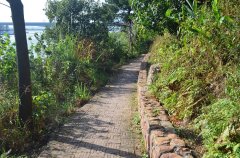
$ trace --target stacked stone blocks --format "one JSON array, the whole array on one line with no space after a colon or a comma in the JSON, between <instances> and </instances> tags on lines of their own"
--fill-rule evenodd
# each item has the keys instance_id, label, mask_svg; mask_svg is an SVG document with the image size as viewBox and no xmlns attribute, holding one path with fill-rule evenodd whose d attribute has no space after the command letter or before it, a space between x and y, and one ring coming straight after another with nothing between
<instances>
[{"instance_id":1,"label":"stacked stone blocks","mask_svg":"<svg viewBox=\"0 0 240 158\"><path fill-rule=\"evenodd\" d=\"M184 141L178 137L172 124L169 120L166 112L157 100L147 95L147 63L149 56L147 54L141 64L141 69L139 73L138 80L138 98L139 110L141 117L141 126L146 148L150 157L151 158L195 158L192 150L186 147L186 145Z\"/></svg>"}]
</instances>

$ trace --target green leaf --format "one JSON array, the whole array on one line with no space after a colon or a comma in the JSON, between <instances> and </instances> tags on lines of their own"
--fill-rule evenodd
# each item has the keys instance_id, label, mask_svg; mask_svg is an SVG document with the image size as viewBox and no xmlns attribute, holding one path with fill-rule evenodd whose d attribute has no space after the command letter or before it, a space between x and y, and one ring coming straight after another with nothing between
<instances>
[{"instance_id":1,"label":"green leaf","mask_svg":"<svg viewBox=\"0 0 240 158\"><path fill-rule=\"evenodd\" d=\"M220 18L219 23L222 24L224 22L225 18L224 16Z\"/></svg>"},{"instance_id":2,"label":"green leaf","mask_svg":"<svg viewBox=\"0 0 240 158\"><path fill-rule=\"evenodd\" d=\"M184 5L184 6L189 14L190 14L191 17L194 17L195 16L193 10L191 9L192 8L186 5Z\"/></svg>"},{"instance_id":3,"label":"green leaf","mask_svg":"<svg viewBox=\"0 0 240 158\"><path fill-rule=\"evenodd\" d=\"M191 30L189 31L193 31L191 32L196 33L202 35L206 38L210 38L204 31L198 28L193 27L189 29Z\"/></svg>"},{"instance_id":4,"label":"green leaf","mask_svg":"<svg viewBox=\"0 0 240 158\"><path fill-rule=\"evenodd\" d=\"M234 23L234 20L228 16L224 16L226 21L229 23Z\"/></svg>"},{"instance_id":5,"label":"green leaf","mask_svg":"<svg viewBox=\"0 0 240 158\"><path fill-rule=\"evenodd\" d=\"M166 17L170 17L172 13L173 9L168 9L165 14Z\"/></svg>"},{"instance_id":6,"label":"green leaf","mask_svg":"<svg viewBox=\"0 0 240 158\"><path fill-rule=\"evenodd\" d=\"M218 7L218 0L214 0L212 4L212 8L216 19L220 19L220 15Z\"/></svg>"},{"instance_id":7,"label":"green leaf","mask_svg":"<svg viewBox=\"0 0 240 158\"><path fill-rule=\"evenodd\" d=\"M193 9L191 3L187 0L186 1L188 5L191 9L192 11Z\"/></svg>"},{"instance_id":8,"label":"green leaf","mask_svg":"<svg viewBox=\"0 0 240 158\"><path fill-rule=\"evenodd\" d=\"M240 149L240 144L238 144L233 147L233 151L236 152Z\"/></svg>"},{"instance_id":9,"label":"green leaf","mask_svg":"<svg viewBox=\"0 0 240 158\"><path fill-rule=\"evenodd\" d=\"M194 15L197 11L198 6L197 3L198 5L197 1L198 0L194 0L193 3L193 7Z\"/></svg>"}]
</instances>

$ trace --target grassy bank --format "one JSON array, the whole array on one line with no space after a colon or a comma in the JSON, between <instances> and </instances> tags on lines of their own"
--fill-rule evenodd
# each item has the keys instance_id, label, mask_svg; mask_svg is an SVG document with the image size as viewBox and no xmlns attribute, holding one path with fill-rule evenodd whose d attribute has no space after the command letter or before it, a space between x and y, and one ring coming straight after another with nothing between
<instances>
[{"instance_id":1,"label":"grassy bank","mask_svg":"<svg viewBox=\"0 0 240 158\"><path fill-rule=\"evenodd\" d=\"M194 13L194 17L190 16L184 17L180 24L180 31L178 35L169 34L167 30L162 36L157 37L150 51L151 55L151 62L160 64L161 72L155 76L155 82L151 86L151 90L162 103L169 113L173 122L178 126L183 126L187 127L197 135L202 136L205 153L203 157L217 157L221 158L226 157L240 157L240 98L240 66L239 64L240 58L239 54L240 50L240 25L239 21L240 13L237 9L240 5L239 1L232 1L230 2L225 0L220 3L215 2L202 4Z\"/></svg>"},{"instance_id":2,"label":"grassy bank","mask_svg":"<svg viewBox=\"0 0 240 158\"><path fill-rule=\"evenodd\" d=\"M136 146L135 146L137 153L141 154L141 157L144 158L148 158L148 155L145 146L143 135L141 129L141 118L140 114L138 110L138 106L137 95L135 91L132 95L131 102L132 116L131 121L131 125L132 129L131 129L134 134L136 141Z\"/></svg>"}]
</instances>

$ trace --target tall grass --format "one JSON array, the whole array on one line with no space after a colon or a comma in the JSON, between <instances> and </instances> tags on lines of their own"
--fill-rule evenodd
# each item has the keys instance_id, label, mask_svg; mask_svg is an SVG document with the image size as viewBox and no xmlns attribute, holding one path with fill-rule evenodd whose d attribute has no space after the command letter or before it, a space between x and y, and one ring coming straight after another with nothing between
<instances>
[{"instance_id":1,"label":"tall grass","mask_svg":"<svg viewBox=\"0 0 240 158\"><path fill-rule=\"evenodd\" d=\"M240 66L239 64L240 58L239 54L240 50L240 32L239 13L240 1L229 1L225 0L218 3L214 0L211 5L207 4L201 5L195 13L196 17L187 16L180 24L181 31L178 36L172 35L167 32L162 36L157 37L151 49L151 62L161 64L161 73L157 75L157 79L151 87L152 91L159 99L175 120L184 120L192 125L193 129L203 137L204 146L207 151L203 156L208 158L217 157L240 157L240 105L240 101L239 97L240 93Z\"/></svg>"},{"instance_id":2,"label":"tall grass","mask_svg":"<svg viewBox=\"0 0 240 158\"><path fill-rule=\"evenodd\" d=\"M0 154L11 150L10 154L17 153L21 153L30 148L36 147L38 143L44 140L45 136L54 128L62 124L64 117L69 115L74 111L76 106L81 106L89 100L94 91L106 84L111 73L111 68L118 64L126 61L131 55L127 52L128 48L124 33L118 33L124 41L115 40L119 37L112 32L108 39L105 40L109 43L100 42L96 43L88 39L79 39L72 35L68 35L57 40L49 40L44 34L41 36L35 35L39 41L37 45L31 47L30 54L31 75L32 79L33 106L33 119L34 125L31 131L19 124L18 117L18 107L19 101L17 93L17 79L16 56L14 46L7 35L0 36L0 110Z\"/></svg>"}]
</instances>

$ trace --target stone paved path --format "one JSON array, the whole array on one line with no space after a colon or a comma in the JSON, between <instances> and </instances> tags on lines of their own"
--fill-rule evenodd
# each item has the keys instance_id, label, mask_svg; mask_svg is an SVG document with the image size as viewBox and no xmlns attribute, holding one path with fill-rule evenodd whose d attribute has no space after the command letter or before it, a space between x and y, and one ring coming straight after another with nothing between
<instances>
[{"instance_id":1,"label":"stone paved path","mask_svg":"<svg viewBox=\"0 0 240 158\"><path fill-rule=\"evenodd\" d=\"M137 78L140 67L140 62L143 58L139 58L131 63L122 67L119 73L112 82L105 87L91 99L91 101L83 107L78 109L76 113L71 117L69 122L64 125L50 140L44 150L39 155L40 158L49 157L70 158L114 158L118 157L133 158L141 158L135 151L135 139L130 130L131 116L131 99L133 92L136 92L136 86Z\"/></svg>"}]
</instances>

